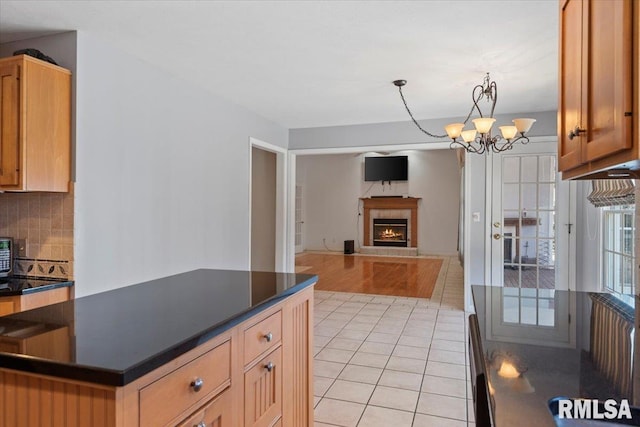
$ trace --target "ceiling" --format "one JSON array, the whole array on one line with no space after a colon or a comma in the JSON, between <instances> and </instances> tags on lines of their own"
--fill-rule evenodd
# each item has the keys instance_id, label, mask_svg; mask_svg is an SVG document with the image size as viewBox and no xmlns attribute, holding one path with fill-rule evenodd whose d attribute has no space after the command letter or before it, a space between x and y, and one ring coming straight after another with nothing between
<instances>
[{"instance_id":1,"label":"ceiling","mask_svg":"<svg viewBox=\"0 0 640 427\"><path fill-rule=\"evenodd\" d=\"M417 119L465 116L471 108L471 87L480 83L488 70L498 85L499 95L496 113L549 111L557 109L557 2L552 0L443 1L64 1L17 1L1 0L0 5L0 43L71 30L86 31L205 90L228 99L288 128L298 128L408 120L407 115L392 80L408 79L404 94Z\"/></svg>"}]
</instances>

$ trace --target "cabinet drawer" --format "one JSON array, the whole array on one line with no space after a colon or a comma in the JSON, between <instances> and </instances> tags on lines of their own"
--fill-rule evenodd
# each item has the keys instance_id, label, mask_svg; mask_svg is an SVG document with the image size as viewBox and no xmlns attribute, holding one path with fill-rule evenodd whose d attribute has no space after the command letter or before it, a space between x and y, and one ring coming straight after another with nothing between
<instances>
[{"instance_id":1,"label":"cabinet drawer","mask_svg":"<svg viewBox=\"0 0 640 427\"><path fill-rule=\"evenodd\" d=\"M244 365L248 364L258 356L272 348L281 341L282 317L281 311L279 311L244 331Z\"/></svg>"},{"instance_id":2,"label":"cabinet drawer","mask_svg":"<svg viewBox=\"0 0 640 427\"><path fill-rule=\"evenodd\" d=\"M197 403L211 397L211 393L218 392L230 384L230 367L231 349L230 342L228 341L202 355L149 385L140 391L140 425L149 426L163 426ZM201 380L201 386L196 385L197 380Z\"/></svg>"},{"instance_id":3,"label":"cabinet drawer","mask_svg":"<svg viewBox=\"0 0 640 427\"><path fill-rule=\"evenodd\" d=\"M178 427L200 427L204 426L209 427L233 427L231 416L232 412L231 405L231 391L228 390L224 392L209 403L186 421L178 425Z\"/></svg>"},{"instance_id":4,"label":"cabinet drawer","mask_svg":"<svg viewBox=\"0 0 640 427\"><path fill-rule=\"evenodd\" d=\"M277 349L270 353L245 373L244 385L245 395L244 409L245 427L269 427L273 425L275 420L279 418L282 414L282 352L280 346Z\"/></svg>"}]
</instances>

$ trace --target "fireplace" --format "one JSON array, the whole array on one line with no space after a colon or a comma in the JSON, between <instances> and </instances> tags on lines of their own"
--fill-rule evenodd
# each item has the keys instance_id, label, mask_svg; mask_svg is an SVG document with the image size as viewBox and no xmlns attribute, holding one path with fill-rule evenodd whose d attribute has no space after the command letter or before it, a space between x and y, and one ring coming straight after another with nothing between
<instances>
[{"instance_id":1,"label":"fireplace","mask_svg":"<svg viewBox=\"0 0 640 427\"><path fill-rule=\"evenodd\" d=\"M373 219L373 246L385 246L408 247L407 234L408 219L403 219L380 218L376 219Z\"/></svg>"}]
</instances>

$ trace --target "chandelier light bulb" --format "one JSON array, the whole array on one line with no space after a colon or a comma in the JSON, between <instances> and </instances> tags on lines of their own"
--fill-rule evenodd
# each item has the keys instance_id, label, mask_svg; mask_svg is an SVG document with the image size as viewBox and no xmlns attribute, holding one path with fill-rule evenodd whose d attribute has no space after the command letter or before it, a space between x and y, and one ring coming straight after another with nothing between
<instances>
[{"instance_id":1,"label":"chandelier light bulb","mask_svg":"<svg viewBox=\"0 0 640 427\"><path fill-rule=\"evenodd\" d=\"M445 130L450 139L454 139L458 138L460 135L465 124L461 123L453 123L446 126L445 125Z\"/></svg>"},{"instance_id":2,"label":"chandelier light bulb","mask_svg":"<svg viewBox=\"0 0 640 427\"><path fill-rule=\"evenodd\" d=\"M477 131L474 129L471 130L461 131L461 135L464 141L464 142L469 143L473 142L476 136Z\"/></svg>"},{"instance_id":3,"label":"chandelier light bulb","mask_svg":"<svg viewBox=\"0 0 640 427\"><path fill-rule=\"evenodd\" d=\"M488 134L493 124L496 120L497 119L491 118L477 118L472 120L476 129L478 133L483 134Z\"/></svg>"},{"instance_id":4,"label":"chandelier light bulb","mask_svg":"<svg viewBox=\"0 0 640 427\"><path fill-rule=\"evenodd\" d=\"M518 131L517 126L506 125L504 126L500 126L499 128L501 132L503 138L507 140L510 140L514 138Z\"/></svg>"},{"instance_id":5,"label":"chandelier light bulb","mask_svg":"<svg viewBox=\"0 0 640 427\"><path fill-rule=\"evenodd\" d=\"M536 120L535 119L527 118L519 118L512 120L512 121L517 129L517 131L523 134L529 131Z\"/></svg>"}]
</instances>

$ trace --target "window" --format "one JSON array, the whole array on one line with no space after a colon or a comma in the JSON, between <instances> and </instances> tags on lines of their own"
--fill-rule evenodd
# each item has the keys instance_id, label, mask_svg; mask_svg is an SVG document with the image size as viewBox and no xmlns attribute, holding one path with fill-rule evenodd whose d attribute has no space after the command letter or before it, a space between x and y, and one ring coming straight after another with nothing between
<instances>
[{"instance_id":1,"label":"window","mask_svg":"<svg viewBox=\"0 0 640 427\"><path fill-rule=\"evenodd\" d=\"M634 294L635 256L634 246L635 234L635 207L631 205L602 208L603 220L603 284L605 289L614 293L632 295Z\"/></svg>"}]
</instances>

